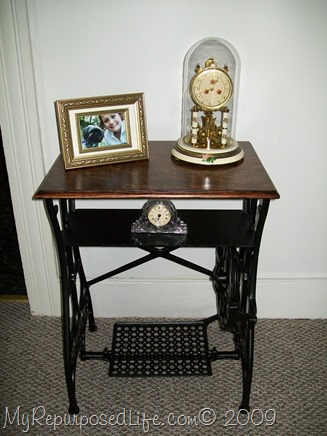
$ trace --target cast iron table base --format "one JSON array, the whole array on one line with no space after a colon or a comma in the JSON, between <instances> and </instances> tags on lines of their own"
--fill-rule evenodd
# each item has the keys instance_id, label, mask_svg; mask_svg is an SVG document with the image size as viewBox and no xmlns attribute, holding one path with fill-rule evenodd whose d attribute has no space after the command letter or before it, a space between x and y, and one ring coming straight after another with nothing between
<instances>
[{"instance_id":1,"label":"cast iron table base","mask_svg":"<svg viewBox=\"0 0 327 436\"><path fill-rule=\"evenodd\" d=\"M60 155L33 198L44 200L57 246L60 265L64 359L66 382L69 400L69 412L75 414L80 413L76 398L75 376L77 360L99 359L109 363L109 376L151 376L210 375L212 371L211 363L220 359L240 359L243 377L243 391L240 409L249 410L253 367L255 325L257 320L256 285L259 250L263 230L271 199L278 199L279 195L249 142L240 143L246 155L243 161L223 168L194 166L174 160L170 153L174 142L150 142L150 160L65 171ZM158 258L162 258L203 274L211 281L216 297L216 310L211 318L189 322L156 323L117 323L114 328L112 350L105 348L99 351L89 350L86 345L86 327L92 332L96 331L90 288L100 282ZM233 209L212 209L197 208L190 210L179 209L178 214L188 227L188 233L181 238L168 235L136 235L131 233L131 225L140 217L140 209L94 209L77 207L76 201L104 199L137 199L158 198L204 200L241 200L241 207ZM90 280L86 278L80 252L80 247L137 247L146 254L139 258ZM215 255L215 267L211 270L175 255L177 249L195 247L213 248ZM219 351L208 344L207 327L212 321L233 335L234 345L233 350ZM124 347L122 340L129 345Z\"/></svg>"}]
</instances>

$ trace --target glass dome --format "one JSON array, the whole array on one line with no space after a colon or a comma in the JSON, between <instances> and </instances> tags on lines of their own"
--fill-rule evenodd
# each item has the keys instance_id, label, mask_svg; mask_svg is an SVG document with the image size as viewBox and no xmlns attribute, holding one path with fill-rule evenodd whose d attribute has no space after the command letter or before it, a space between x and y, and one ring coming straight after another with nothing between
<instances>
[{"instance_id":1,"label":"glass dome","mask_svg":"<svg viewBox=\"0 0 327 436\"><path fill-rule=\"evenodd\" d=\"M182 111L181 137L172 151L174 157L193 163L204 164L225 164L235 162L243 158L244 154L238 143L234 140L235 134L240 68L240 62L239 57L234 47L223 39L213 37L201 40L192 46L188 51L184 59L183 72ZM193 91L193 99L190 95Z\"/></svg>"},{"instance_id":2,"label":"glass dome","mask_svg":"<svg viewBox=\"0 0 327 436\"><path fill-rule=\"evenodd\" d=\"M193 102L190 95L190 83L195 73L195 69L198 64L204 66L207 59L214 58L217 62L219 68L223 68L226 64L228 67L228 74L232 80L233 84L233 93L228 105L230 112L228 132L229 136L235 138L236 120L236 115L238 95L238 89L240 66L239 56L234 48L228 42L218 38L207 38L198 42L191 47L185 56L183 68L183 89L182 112L182 127L181 136L187 135L190 131Z\"/></svg>"}]
</instances>

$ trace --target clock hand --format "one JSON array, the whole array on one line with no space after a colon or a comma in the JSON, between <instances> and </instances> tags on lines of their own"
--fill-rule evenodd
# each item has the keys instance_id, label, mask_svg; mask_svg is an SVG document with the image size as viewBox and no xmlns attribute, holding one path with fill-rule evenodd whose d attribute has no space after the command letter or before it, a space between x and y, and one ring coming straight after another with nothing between
<instances>
[{"instance_id":1,"label":"clock hand","mask_svg":"<svg viewBox=\"0 0 327 436\"><path fill-rule=\"evenodd\" d=\"M211 91L214 89L212 87L209 91L209 89L201 90L194 92L198 94L205 92L204 93L208 94L210 90Z\"/></svg>"}]
</instances>

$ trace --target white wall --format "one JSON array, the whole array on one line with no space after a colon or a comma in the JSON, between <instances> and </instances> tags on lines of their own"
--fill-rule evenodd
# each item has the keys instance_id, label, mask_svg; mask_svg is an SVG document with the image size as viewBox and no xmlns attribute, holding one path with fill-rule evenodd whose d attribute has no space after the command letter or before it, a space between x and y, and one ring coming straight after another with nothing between
<instances>
[{"instance_id":1,"label":"white wall","mask_svg":"<svg viewBox=\"0 0 327 436\"><path fill-rule=\"evenodd\" d=\"M198 40L211 36L223 38L231 43L239 53L241 64L236 139L251 141L281 195L281 200L272 202L263 238L259 266L258 299L259 317L327 317L327 257L325 253L327 234L325 221L327 185L324 170L327 154L325 145L327 120L325 107L327 95L326 79L327 2L323 0L204 0L200 1L190 0L122 0L118 2L107 0L27 0L27 26L33 58L30 83L35 86L38 123L38 140L29 145L31 151L42 150L35 158L41 162L34 171L33 189L37 187L59 152L53 101L60 99L137 92L145 92L149 139L176 139L180 136L182 77L183 59L188 49ZM166 261L158 260L149 269L142 267L113 280L113 293L107 292L108 284L100 284L94 294L95 310L98 315L193 316L211 315L214 302L210 284L200 276L176 266L165 269ZM29 293L34 313L59 313L58 286L54 261L51 257L52 244L46 232L43 214L40 210L40 234L48 256L46 264L51 266L41 292L36 283L29 282ZM83 250L89 278L113 264L110 249L104 265L102 250ZM4 139L11 139L13 150L21 146L6 133L19 124L13 102L10 120L1 119L1 126L5 124ZM213 262L213 254L206 250L190 250L188 255L210 266ZM28 230L19 230L24 266L31 262L31 253L26 254L25 246L29 247ZM17 215L35 206L30 197L22 202L18 194L14 199ZM115 250L115 263L124 262L136 256L135 250ZM8 161L23 159L23 154L12 155L5 143ZM7 77L11 69L6 62L4 88L9 87ZM4 59L8 57L8 44L3 41ZM39 293L46 292L49 300L39 301ZM37 279L36 266L27 268ZM12 1L17 15L17 5L26 3ZM35 160L32 155L28 160L33 167ZM12 104L11 96L7 97L7 106ZM149 284L145 279L149 277L155 280ZM32 97L25 95L26 102L30 102Z\"/></svg>"}]
</instances>

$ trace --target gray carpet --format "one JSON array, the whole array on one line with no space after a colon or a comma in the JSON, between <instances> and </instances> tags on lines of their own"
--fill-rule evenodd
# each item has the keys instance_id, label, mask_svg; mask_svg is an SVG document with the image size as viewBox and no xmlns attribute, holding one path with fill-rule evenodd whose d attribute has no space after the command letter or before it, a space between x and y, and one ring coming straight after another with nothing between
<instances>
[{"instance_id":1,"label":"gray carpet","mask_svg":"<svg viewBox=\"0 0 327 436\"><path fill-rule=\"evenodd\" d=\"M237 421L237 414L241 393L241 374L239 361L218 361L213 363L213 376L203 377L159 378L108 378L108 364L101 361L78 362L77 397L82 415L74 425L59 424L68 417L67 410L68 405L64 379L61 346L60 319L47 317L31 317L28 304L0 304L0 342L1 346L0 369L0 430L4 435L39 434L71 435L79 434L140 435L144 434L169 435L267 434L272 435L327 435L327 320L259 320L256 330L255 363L251 402L253 417L244 415ZM105 345L110 346L113 320L99 319L98 332L88 335L88 349L102 350ZM210 346L215 345L220 349L232 348L231 334L221 332L214 323L209 329ZM274 425L267 425L272 422L274 412L276 416ZM38 421L33 421L33 410ZM144 415L149 421L141 422ZM30 428L25 422L29 418Z\"/></svg>"}]
</instances>

